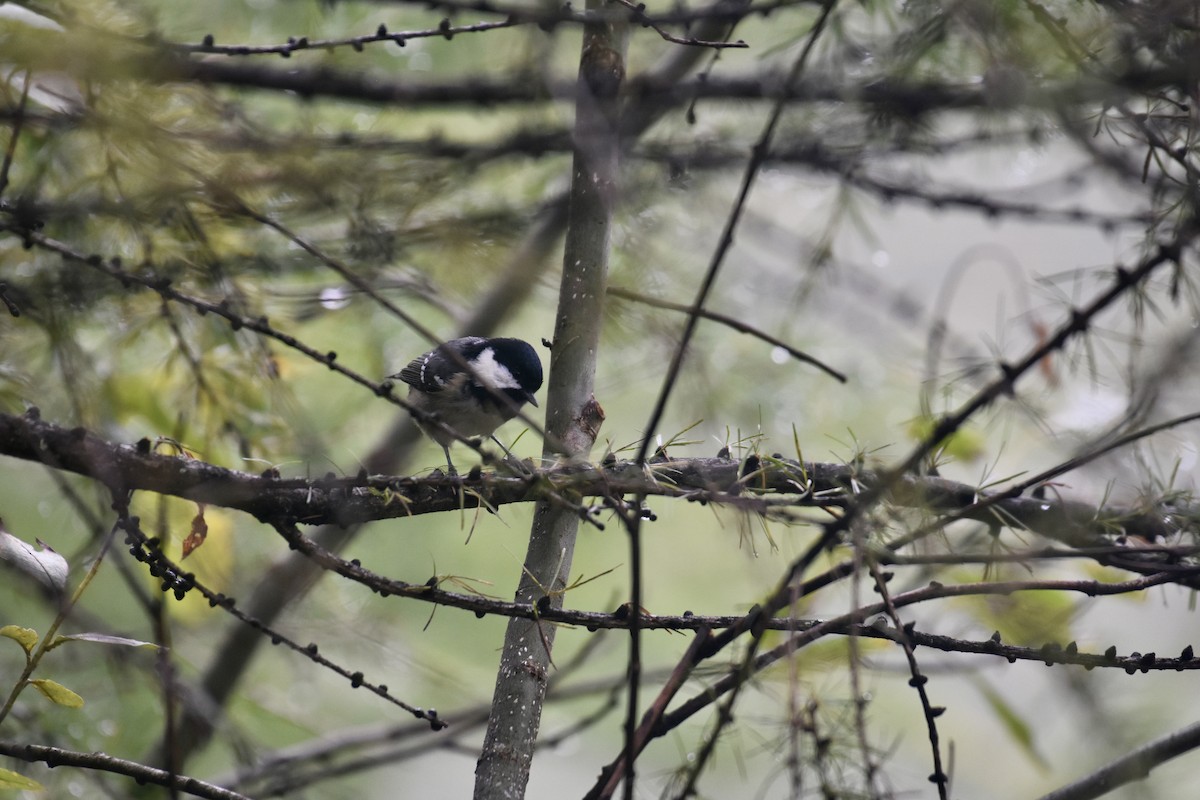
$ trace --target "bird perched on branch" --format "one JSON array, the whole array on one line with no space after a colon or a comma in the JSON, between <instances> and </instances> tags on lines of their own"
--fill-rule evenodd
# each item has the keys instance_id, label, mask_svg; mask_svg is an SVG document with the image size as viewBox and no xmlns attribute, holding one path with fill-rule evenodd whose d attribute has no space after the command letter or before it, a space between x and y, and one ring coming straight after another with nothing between
<instances>
[{"instance_id":1,"label":"bird perched on branch","mask_svg":"<svg viewBox=\"0 0 1200 800\"><path fill-rule=\"evenodd\" d=\"M526 402L538 406L535 395L543 383L542 364L534 348L527 342L514 338L463 337L449 341L413 360L391 379L399 379L410 387L408 401L417 409L436 415L436 419L463 437L489 436L512 458L511 452L492 434L498 427L515 416ZM444 449L450 474L457 474L448 449L457 438L441 427L418 420L420 429Z\"/></svg>"}]
</instances>

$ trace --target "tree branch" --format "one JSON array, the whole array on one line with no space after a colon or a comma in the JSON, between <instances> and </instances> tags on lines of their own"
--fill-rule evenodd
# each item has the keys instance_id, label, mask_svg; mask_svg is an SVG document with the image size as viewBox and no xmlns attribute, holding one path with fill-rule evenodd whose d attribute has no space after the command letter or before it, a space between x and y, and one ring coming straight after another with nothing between
<instances>
[{"instance_id":1,"label":"tree branch","mask_svg":"<svg viewBox=\"0 0 1200 800\"><path fill-rule=\"evenodd\" d=\"M70 766L115 773L131 777L140 784L146 783L168 787L210 800L252 800L246 796L188 776L177 775L136 762L117 758L100 753L84 753L53 747L5 741L0 740L0 754L32 762L44 762L51 767Z\"/></svg>"},{"instance_id":2,"label":"tree branch","mask_svg":"<svg viewBox=\"0 0 1200 800\"><path fill-rule=\"evenodd\" d=\"M1118 787L1148 777L1151 770L1173 758L1200 747L1200 723L1194 723L1181 729L1146 744L1082 779L1043 796L1040 800L1091 800L1107 794Z\"/></svg>"},{"instance_id":3,"label":"tree branch","mask_svg":"<svg viewBox=\"0 0 1200 800\"><path fill-rule=\"evenodd\" d=\"M585 497L618 498L631 493L726 505L753 513L789 516L794 508L840 508L851 502L848 487L868 488L878 486L882 473L849 465L751 457L741 462L727 457L652 460L644 470L631 461L610 460L601 465L560 464L529 477L513 477L489 473L466 477L328 476L319 479L277 478L228 469L196 459L154 453L148 438L135 445L111 443L80 427L66 428L41 420L35 408L21 416L0 414L0 453L89 477L112 489L154 492L241 511L267 522L286 520L302 524L349 524L487 506L494 508L566 492ZM1167 540L1193 528L1200 511L1176 505L1164 510L1096 506L1082 501L1015 496L1003 488L988 494L974 486L937 477L907 475L897 480L888 498L893 505L991 525L1031 530L1070 547L1105 547L1118 534L1152 541ZM1110 558L1129 553L1118 566L1130 570L1131 550L1121 550ZM1145 566L1158 566L1171 555L1157 554Z\"/></svg>"},{"instance_id":4,"label":"tree branch","mask_svg":"<svg viewBox=\"0 0 1200 800\"><path fill-rule=\"evenodd\" d=\"M295 93L305 98L328 97L340 100L406 106L485 106L524 105L578 100L575 82L558 78L532 81L519 75L499 77L492 74L461 76L451 81L390 80L371 74L336 70L326 66L279 69L259 64L221 61L196 61L175 57L147 65L141 74L165 81L192 81L258 90ZM856 85L817 76L789 85L784 74L771 71L749 76L711 76L707 79L662 81L653 76L630 80L625 101L642 105L651 104L666 108L685 106L698 99L768 100L777 103L831 103L863 105L900 117L913 118L936 112L989 108L993 103L983 88L935 82L912 82L875 77ZM1127 95L1117 75L1113 82L1085 79L1050 83L1028 97L1026 106L1037 108L1075 107L1114 101Z\"/></svg>"}]
</instances>

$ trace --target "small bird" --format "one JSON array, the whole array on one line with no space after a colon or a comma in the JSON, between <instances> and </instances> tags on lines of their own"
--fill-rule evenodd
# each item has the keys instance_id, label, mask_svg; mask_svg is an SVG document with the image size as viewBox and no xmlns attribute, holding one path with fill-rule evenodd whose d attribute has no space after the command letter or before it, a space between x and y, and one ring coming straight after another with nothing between
<instances>
[{"instance_id":1,"label":"small bird","mask_svg":"<svg viewBox=\"0 0 1200 800\"><path fill-rule=\"evenodd\" d=\"M408 401L417 409L437 415L438 420L464 437L489 435L511 458L511 452L492 434L503 423L513 418L524 403L538 404L534 395L543 383L542 364L534 348L527 342L514 338L463 337L451 340L416 358L397 374L390 376L409 385ZM448 450L455 438L438 427L417 421L421 430L444 448L450 474L457 474ZM474 371L474 376L464 370L461 362L465 362ZM511 403L504 403L501 397L506 397Z\"/></svg>"}]
</instances>

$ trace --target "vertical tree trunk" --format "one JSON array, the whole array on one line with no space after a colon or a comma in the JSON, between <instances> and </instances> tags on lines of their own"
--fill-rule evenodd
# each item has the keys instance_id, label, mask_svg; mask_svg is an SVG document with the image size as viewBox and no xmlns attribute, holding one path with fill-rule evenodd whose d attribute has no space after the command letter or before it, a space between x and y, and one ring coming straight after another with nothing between
<instances>
[{"instance_id":1,"label":"vertical tree trunk","mask_svg":"<svg viewBox=\"0 0 1200 800\"><path fill-rule=\"evenodd\" d=\"M563 267L548 382L545 458L588 456L603 416L592 395L607 276L610 226L616 190L618 161L617 95L624 76L623 35L611 25L597 24L585 28L579 73L571 195ZM524 797L539 726L555 631L553 626L513 618L507 628L485 740L476 769L475 800ZM561 607L580 519L568 509L544 502L536 507L523 574L516 595L517 602ZM588 9L601 8L604 0L589 0Z\"/></svg>"}]
</instances>

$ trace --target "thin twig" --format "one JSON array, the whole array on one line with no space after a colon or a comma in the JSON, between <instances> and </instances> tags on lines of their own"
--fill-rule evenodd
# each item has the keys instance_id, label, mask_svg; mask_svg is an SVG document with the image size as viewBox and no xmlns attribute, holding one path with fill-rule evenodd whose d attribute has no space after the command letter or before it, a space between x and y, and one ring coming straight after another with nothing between
<instances>
[{"instance_id":1,"label":"thin twig","mask_svg":"<svg viewBox=\"0 0 1200 800\"><path fill-rule=\"evenodd\" d=\"M714 40L703 40L692 37L678 37L668 33L661 24L650 18L645 12L645 3L634 3L629 0L613 0L632 11L631 19L633 23L648 27L656 32L666 41L679 45L706 47L718 50L732 48L737 49L750 47L744 41L738 40L733 42Z\"/></svg>"},{"instance_id":2,"label":"thin twig","mask_svg":"<svg viewBox=\"0 0 1200 800\"><path fill-rule=\"evenodd\" d=\"M607 291L610 295L655 307L687 313L694 313L703 318L720 323L739 332L750 335L776 347L784 349L792 358L817 367L844 384L847 380L845 374L785 342L733 317L705 309L700 309L655 298L623 288L610 286Z\"/></svg>"},{"instance_id":3,"label":"thin twig","mask_svg":"<svg viewBox=\"0 0 1200 800\"><path fill-rule=\"evenodd\" d=\"M513 16L502 21L477 23L469 25L453 26L446 19L437 28L400 31L390 31L382 25L372 34L336 39L311 39L307 37L293 37L283 44L269 45L217 45L211 36L197 44L166 43L167 47L179 52L233 56L278 55L287 58L294 53L310 50L317 51L328 51L341 47L349 47L361 52L365 44L380 43L392 43L403 47L407 41L426 38L441 38L450 39L457 35L484 32L514 27L523 23Z\"/></svg>"},{"instance_id":4,"label":"thin twig","mask_svg":"<svg viewBox=\"0 0 1200 800\"><path fill-rule=\"evenodd\" d=\"M1077 781L1043 796L1040 800L1093 800L1109 794L1118 787L1148 777L1151 770L1171 759L1200 747L1200 723L1194 723L1143 745L1108 765Z\"/></svg>"},{"instance_id":5,"label":"thin twig","mask_svg":"<svg viewBox=\"0 0 1200 800\"><path fill-rule=\"evenodd\" d=\"M114 773L131 777L140 784L150 784L174 788L208 800L252 800L249 797L191 777L180 775L173 775L165 770L95 752L85 753L67 750L60 748L0 740L0 754L32 762L42 761L52 767L68 766Z\"/></svg>"},{"instance_id":6,"label":"thin twig","mask_svg":"<svg viewBox=\"0 0 1200 800\"><path fill-rule=\"evenodd\" d=\"M888 616L897 634L895 641L900 645L904 653L910 674L909 685L916 689L920 700L931 746L933 765L933 771L928 779L937 786L939 800L947 800L949 777L943 769L936 718L944 712L945 708L936 708L931 704L926 687L929 678L921 673L915 654L915 648L906 635L906 628L900 617L887 586L887 581L875 561L868 561L868 567L874 580L876 590L881 596Z\"/></svg>"},{"instance_id":7,"label":"thin twig","mask_svg":"<svg viewBox=\"0 0 1200 800\"><path fill-rule=\"evenodd\" d=\"M0 164L0 198L8 186L10 170L14 160L17 145L24 122L29 90L31 82L32 70L27 68L25 75L20 99L13 120L12 132L7 145L2 164ZM10 313L13 305L9 305Z\"/></svg>"}]
</instances>

